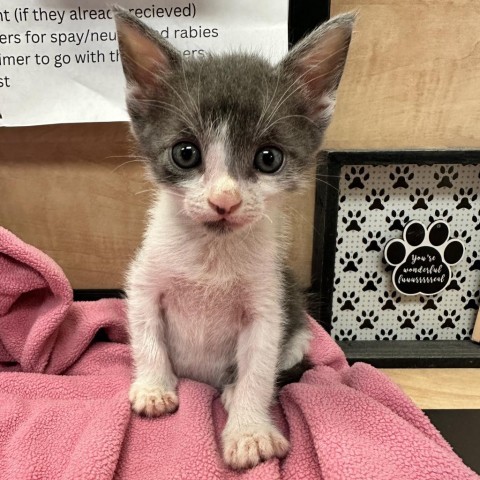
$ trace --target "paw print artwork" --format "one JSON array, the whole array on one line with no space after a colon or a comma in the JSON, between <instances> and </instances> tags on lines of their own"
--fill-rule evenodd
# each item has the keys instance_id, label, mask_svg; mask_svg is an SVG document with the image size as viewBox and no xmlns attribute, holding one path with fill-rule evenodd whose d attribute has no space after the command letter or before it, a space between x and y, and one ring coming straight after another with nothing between
<instances>
[{"instance_id":1,"label":"paw print artwork","mask_svg":"<svg viewBox=\"0 0 480 480\"><path fill-rule=\"evenodd\" d=\"M364 189L365 187L364 182L368 180L370 175L366 171L365 167L356 167L352 166L350 172L345 173L345 179L349 182L348 189Z\"/></svg>"},{"instance_id":2,"label":"paw print artwork","mask_svg":"<svg viewBox=\"0 0 480 480\"><path fill-rule=\"evenodd\" d=\"M342 305L340 308L341 311L347 310L354 311L355 309L355 305L360 301L360 297L356 296L355 292L351 292L350 294L343 292L341 297L337 297L337 302Z\"/></svg>"},{"instance_id":3,"label":"paw print artwork","mask_svg":"<svg viewBox=\"0 0 480 480\"><path fill-rule=\"evenodd\" d=\"M437 183L437 188L441 188L443 187L450 188L454 187L451 180L456 180L458 177L458 171L457 173L452 165L448 168L444 166L441 166L438 172L435 172L434 177L435 180L440 180L438 184Z\"/></svg>"},{"instance_id":4,"label":"paw print artwork","mask_svg":"<svg viewBox=\"0 0 480 480\"><path fill-rule=\"evenodd\" d=\"M344 267L342 272L358 272L358 266L356 265L361 265L363 261L363 259L358 257L360 256L359 255L357 251L352 254L346 251L345 257L341 258L340 259L340 265Z\"/></svg>"},{"instance_id":5,"label":"paw print artwork","mask_svg":"<svg viewBox=\"0 0 480 480\"><path fill-rule=\"evenodd\" d=\"M379 316L374 314L376 313L373 310L369 312L367 311L362 311L360 315L356 317L356 321L361 324L359 327L361 329L374 329L374 323L378 322L379 318Z\"/></svg>"},{"instance_id":6,"label":"paw print artwork","mask_svg":"<svg viewBox=\"0 0 480 480\"><path fill-rule=\"evenodd\" d=\"M452 310L449 312L448 310L444 310L443 315L439 315L438 318L439 322L441 322L441 328L444 329L448 328L455 329L456 325L455 324L459 321L461 317L460 314L457 314L456 310Z\"/></svg>"},{"instance_id":7,"label":"paw print artwork","mask_svg":"<svg viewBox=\"0 0 480 480\"><path fill-rule=\"evenodd\" d=\"M395 334L393 329L382 329L376 334L375 335L375 340L383 341L386 340L396 340L397 338L397 334Z\"/></svg>"},{"instance_id":8,"label":"paw print artwork","mask_svg":"<svg viewBox=\"0 0 480 480\"><path fill-rule=\"evenodd\" d=\"M397 316L397 321L401 323L400 328L401 329L414 329L415 327L415 323L419 321L420 319L420 315L416 315L416 311L412 309L409 313L407 310L403 310L402 314Z\"/></svg>"},{"instance_id":9,"label":"paw print artwork","mask_svg":"<svg viewBox=\"0 0 480 480\"><path fill-rule=\"evenodd\" d=\"M403 167L397 166L394 171L390 172L390 180L394 181L393 186L394 189L401 188L408 188L407 180L409 181L414 178L414 173L410 171L410 167L408 166Z\"/></svg>"},{"instance_id":10,"label":"paw print artwork","mask_svg":"<svg viewBox=\"0 0 480 480\"><path fill-rule=\"evenodd\" d=\"M413 210L420 209L427 210L428 208L427 201L432 201L434 197L432 193L431 195L428 188L424 189L416 188L415 190L415 194L411 194L409 198L414 204L412 207Z\"/></svg>"},{"instance_id":11,"label":"paw print artwork","mask_svg":"<svg viewBox=\"0 0 480 480\"><path fill-rule=\"evenodd\" d=\"M471 202L477 201L478 196L473 190L473 188L463 189L465 188L460 188L458 194L454 194L453 199L457 202L459 202L456 207L456 209L472 209Z\"/></svg>"},{"instance_id":12,"label":"paw print artwork","mask_svg":"<svg viewBox=\"0 0 480 480\"><path fill-rule=\"evenodd\" d=\"M352 341L356 340L357 336L358 335L354 334L352 329L340 329L338 333L334 335L335 340L338 341Z\"/></svg>"},{"instance_id":13,"label":"paw print artwork","mask_svg":"<svg viewBox=\"0 0 480 480\"><path fill-rule=\"evenodd\" d=\"M365 198L368 203L371 203L368 210L384 210L385 208L384 203L388 202L390 198L389 194L385 194L385 189L381 188L383 189L378 190L374 189L371 190L371 195L367 194ZM382 202L383 199L383 204Z\"/></svg>"},{"instance_id":14,"label":"paw print artwork","mask_svg":"<svg viewBox=\"0 0 480 480\"><path fill-rule=\"evenodd\" d=\"M367 236L362 239L362 241L366 246L365 252L374 251L381 252L382 248L381 245L383 245L386 240L386 237L382 236L381 232L379 231L376 232L368 231Z\"/></svg>"},{"instance_id":15,"label":"paw print artwork","mask_svg":"<svg viewBox=\"0 0 480 480\"><path fill-rule=\"evenodd\" d=\"M359 210L355 212L350 210L349 209L346 216L342 218L342 222L347 226L345 230L347 232L351 231L355 231L360 232L361 230L361 224L365 223L366 217L361 214L363 213Z\"/></svg>"},{"instance_id":16,"label":"paw print artwork","mask_svg":"<svg viewBox=\"0 0 480 480\"><path fill-rule=\"evenodd\" d=\"M391 216L386 216L386 220L388 224L392 224L389 227L389 231L397 230L402 231L404 227L409 221L409 217L405 215L405 211L403 210L398 211L394 210L391 212Z\"/></svg>"},{"instance_id":17,"label":"paw print artwork","mask_svg":"<svg viewBox=\"0 0 480 480\"><path fill-rule=\"evenodd\" d=\"M472 309L475 311L477 311L479 307L478 302L478 300L480 296L480 290L473 292L469 289L466 293L466 295L461 297L461 300L464 304L464 308L465 310Z\"/></svg>"},{"instance_id":18,"label":"paw print artwork","mask_svg":"<svg viewBox=\"0 0 480 480\"><path fill-rule=\"evenodd\" d=\"M448 284L451 277L450 265L454 265L460 261L464 253L464 247L461 241L455 239L449 240L450 231L448 225L441 220L433 222L427 230L421 222L413 220L407 225L403 233L403 239L394 239L388 242L384 251L384 255L387 262L395 267L392 277L393 284L400 293L407 295L421 294L426 295L431 295L441 292Z\"/></svg>"},{"instance_id":19,"label":"paw print artwork","mask_svg":"<svg viewBox=\"0 0 480 480\"><path fill-rule=\"evenodd\" d=\"M454 276L453 274L449 285L447 286L446 290L453 290L460 291L461 289L459 283L462 284L466 281L466 277L461 273L463 272L456 272Z\"/></svg>"},{"instance_id":20,"label":"paw print artwork","mask_svg":"<svg viewBox=\"0 0 480 480\"><path fill-rule=\"evenodd\" d=\"M456 340L470 340L473 333L473 328L468 330L466 328L462 328L460 332L456 334Z\"/></svg>"},{"instance_id":21,"label":"paw print artwork","mask_svg":"<svg viewBox=\"0 0 480 480\"><path fill-rule=\"evenodd\" d=\"M434 333L434 329L425 329L421 328L420 334L416 334L415 336L416 340L427 340L425 341L432 340L437 340L438 336L438 334Z\"/></svg>"},{"instance_id":22,"label":"paw print artwork","mask_svg":"<svg viewBox=\"0 0 480 480\"><path fill-rule=\"evenodd\" d=\"M362 286L363 286L362 291L366 292L367 291L378 291L378 287L381 283L382 282L382 278L378 276L378 272L373 272L370 274L369 272L365 272L365 276L360 278L359 281Z\"/></svg>"}]
</instances>

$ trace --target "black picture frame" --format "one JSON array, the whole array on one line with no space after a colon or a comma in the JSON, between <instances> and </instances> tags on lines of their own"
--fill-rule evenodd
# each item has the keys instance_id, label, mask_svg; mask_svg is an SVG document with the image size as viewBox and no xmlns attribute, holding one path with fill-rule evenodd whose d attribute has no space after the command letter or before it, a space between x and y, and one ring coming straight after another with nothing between
<instances>
[{"instance_id":1,"label":"black picture frame","mask_svg":"<svg viewBox=\"0 0 480 480\"><path fill-rule=\"evenodd\" d=\"M325 152L325 162L319 165L317 172L314 226L314 243L312 263L312 277L309 308L310 313L327 331L331 331L333 287L334 282L340 174L342 166L355 165L398 165L407 164L424 165L447 164L451 165L480 164L480 150L421 150L396 151L349 151ZM382 368L427 368L432 367L455 368L480 367L480 346L468 340L450 341L438 340L434 341L350 341L338 342L350 362L363 361Z\"/></svg>"}]
</instances>

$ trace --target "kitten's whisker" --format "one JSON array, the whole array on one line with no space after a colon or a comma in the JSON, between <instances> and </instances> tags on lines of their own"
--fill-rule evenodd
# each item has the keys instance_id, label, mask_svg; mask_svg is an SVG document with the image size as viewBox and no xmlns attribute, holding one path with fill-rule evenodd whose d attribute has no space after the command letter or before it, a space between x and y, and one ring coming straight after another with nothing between
<instances>
[{"instance_id":1,"label":"kitten's whisker","mask_svg":"<svg viewBox=\"0 0 480 480\"><path fill-rule=\"evenodd\" d=\"M184 82L188 97L189 97L195 110L197 115L197 119L201 128L203 129L203 125L201 116L198 104L195 102L192 96L188 87L186 76L185 67L185 63L183 59L183 57L181 62L182 68L182 70Z\"/></svg>"},{"instance_id":2,"label":"kitten's whisker","mask_svg":"<svg viewBox=\"0 0 480 480\"><path fill-rule=\"evenodd\" d=\"M321 179L322 178L315 177L318 182L322 183L333 189L337 192L339 192L339 189L335 186Z\"/></svg>"},{"instance_id":3,"label":"kitten's whisker","mask_svg":"<svg viewBox=\"0 0 480 480\"><path fill-rule=\"evenodd\" d=\"M195 130L194 124L192 118L185 116L185 112L176 106L175 105L157 100L140 99L136 101L140 103L145 103L151 105L160 107L176 115L180 118L193 130Z\"/></svg>"},{"instance_id":4,"label":"kitten's whisker","mask_svg":"<svg viewBox=\"0 0 480 480\"><path fill-rule=\"evenodd\" d=\"M137 159L134 159L124 162L116 167L111 171L111 173L115 173L117 170L126 165L132 163L144 163L144 159L141 160Z\"/></svg>"},{"instance_id":5,"label":"kitten's whisker","mask_svg":"<svg viewBox=\"0 0 480 480\"><path fill-rule=\"evenodd\" d=\"M114 155L105 157L106 159L117 158L133 158L147 160L149 159L146 157L141 156L137 155Z\"/></svg>"},{"instance_id":6,"label":"kitten's whisker","mask_svg":"<svg viewBox=\"0 0 480 480\"><path fill-rule=\"evenodd\" d=\"M134 195L137 195L148 192L156 192L156 189L155 189L149 188L151 189L147 189L137 192L135 192Z\"/></svg>"},{"instance_id":7,"label":"kitten's whisker","mask_svg":"<svg viewBox=\"0 0 480 480\"><path fill-rule=\"evenodd\" d=\"M297 209L292 206L287 207L287 211L295 213L298 216L309 226L312 227L313 230L316 234L321 235L321 234L312 221L300 213Z\"/></svg>"},{"instance_id":8,"label":"kitten's whisker","mask_svg":"<svg viewBox=\"0 0 480 480\"><path fill-rule=\"evenodd\" d=\"M268 219L271 224L273 225L273 221L272 220L267 214L263 212L262 216L263 216Z\"/></svg>"},{"instance_id":9,"label":"kitten's whisker","mask_svg":"<svg viewBox=\"0 0 480 480\"><path fill-rule=\"evenodd\" d=\"M345 47L342 47L333 52L329 55L324 58L321 62L313 64L304 72L299 77L295 79L292 83L285 91L280 98L275 107L269 116L267 120L267 124L275 114L288 99L299 90L307 85L312 82L326 76L328 76L332 73L328 71L311 79L306 82L303 81L303 79L312 69L316 68L323 63L327 61L341 51L345 49ZM293 91L289 91L297 84L299 84Z\"/></svg>"},{"instance_id":10,"label":"kitten's whisker","mask_svg":"<svg viewBox=\"0 0 480 480\"><path fill-rule=\"evenodd\" d=\"M276 124L286 119L295 117L302 118L306 120L312 124L315 128L319 129L320 127L310 118L306 116L302 115L287 115L278 119L271 123L260 132L259 136L262 136Z\"/></svg>"},{"instance_id":11,"label":"kitten's whisker","mask_svg":"<svg viewBox=\"0 0 480 480\"><path fill-rule=\"evenodd\" d=\"M181 198L182 198L184 197L185 196L176 192L174 192L171 190L165 190L165 193L169 195L177 196Z\"/></svg>"},{"instance_id":12,"label":"kitten's whisker","mask_svg":"<svg viewBox=\"0 0 480 480\"><path fill-rule=\"evenodd\" d=\"M266 114L272 103L277 91L280 80L280 73L278 73L277 76L277 80L274 91L273 92L268 103L264 109L263 109L259 119L258 120L255 128L255 132L257 131Z\"/></svg>"}]
</instances>

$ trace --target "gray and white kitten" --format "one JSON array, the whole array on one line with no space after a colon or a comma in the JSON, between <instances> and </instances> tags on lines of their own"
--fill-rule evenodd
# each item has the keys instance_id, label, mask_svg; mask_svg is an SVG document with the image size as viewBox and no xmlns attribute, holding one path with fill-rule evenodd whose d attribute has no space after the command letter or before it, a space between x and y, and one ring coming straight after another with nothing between
<instances>
[{"instance_id":1,"label":"gray and white kitten","mask_svg":"<svg viewBox=\"0 0 480 480\"><path fill-rule=\"evenodd\" d=\"M174 411L179 404L176 388L179 376L205 382L222 390L222 400L229 417L222 435L224 461L233 468L251 467L265 459L285 456L290 445L271 420L269 412L278 378L303 363L309 346L310 335L299 292L285 263L286 242L278 226L287 194L306 186L316 164L323 134L333 112L336 91L346 59L354 18L352 14L339 15L321 26L293 48L279 64L273 65L253 54L231 54L186 59L161 36L124 10L116 9L116 20L121 57L128 87L127 100L132 130L140 151L158 185L158 193L152 207L143 243L128 273L127 285L129 326L136 374L129 393L133 411L153 417Z\"/></svg>"}]
</instances>

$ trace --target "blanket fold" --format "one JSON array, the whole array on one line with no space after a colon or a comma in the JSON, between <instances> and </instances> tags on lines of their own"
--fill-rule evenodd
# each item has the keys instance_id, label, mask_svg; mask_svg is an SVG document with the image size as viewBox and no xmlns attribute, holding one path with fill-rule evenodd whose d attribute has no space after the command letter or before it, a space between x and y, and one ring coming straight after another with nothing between
<instances>
[{"instance_id":1,"label":"blanket fold","mask_svg":"<svg viewBox=\"0 0 480 480\"><path fill-rule=\"evenodd\" d=\"M314 338L311 348L311 358L314 368L305 373L301 381L283 388L272 411L275 421L291 440L291 450L284 460L273 459L250 470L238 472L228 469L221 460L219 439L227 417L217 391L211 386L185 379L179 382L180 408L175 414L156 419L140 418L131 412L127 396L131 375L131 361L127 338L124 302L115 298L93 302L73 302L72 290L62 270L45 254L20 240L7 230L0 228L0 479L95 479L188 479L197 480L228 479L423 480L472 480L480 477L466 467L422 412L382 373L370 366L359 363L349 367L341 350L323 329L311 319ZM96 341L99 330L105 330L109 341Z\"/></svg>"}]
</instances>

